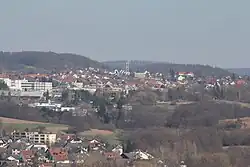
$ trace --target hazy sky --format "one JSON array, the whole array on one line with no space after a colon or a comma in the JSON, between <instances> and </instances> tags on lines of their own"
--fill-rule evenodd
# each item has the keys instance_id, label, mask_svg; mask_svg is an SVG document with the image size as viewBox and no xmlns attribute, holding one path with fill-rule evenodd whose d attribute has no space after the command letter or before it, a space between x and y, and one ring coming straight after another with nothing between
<instances>
[{"instance_id":1,"label":"hazy sky","mask_svg":"<svg viewBox=\"0 0 250 167\"><path fill-rule=\"evenodd\" d=\"M61 52L68 52L80 54L96 60L127 60L131 59L142 60L155 60L182 63L194 63L216 65L222 67L249 67L250 59L250 12L249 8L250 4L250 0L242 0L238 1L234 0L1 0L0 5L0 50L7 51L35 50Z\"/></svg>"}]
</instances>

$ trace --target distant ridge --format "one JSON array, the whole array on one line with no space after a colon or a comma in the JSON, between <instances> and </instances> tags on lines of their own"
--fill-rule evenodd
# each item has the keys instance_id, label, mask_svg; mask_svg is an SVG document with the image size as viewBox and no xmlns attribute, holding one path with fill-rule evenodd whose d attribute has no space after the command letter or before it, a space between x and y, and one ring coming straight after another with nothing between
<instances>
[{"instance_id":1,"label":"distant ridge","mask_svg":"<svg viewBox=\"0 0 250 167\"><path fill-rule=\"evenodd\" d=\"M107 61L102 63L80 55L69 53L42 52L37 51L25 51L21 52L0 52L0 71L9 71L32 72L41 72L58 71L68 69L75 69L91 67L102 69L106 68L111 69L125 69L126 60L116 61ZM133 71L143 71L147 70L155 73L160 72L167 75L171 68L175 71L192 72L202 76L221 76L232 75L229 71L219 68L206 65L180 64L175 64L164 62L133 60L130 63L130 69Z\"/></svg>"},{"instance_id":2,"label":"distant ridge","mask_svg":"<svg viewBox=\"0 0 250 167\"><path fill-rule=\"evenodd\" d=\"M103 67L103 64L99 62L95 61L83 56L75 54L67 53L42 52L34 51L25 51L21 52L0 52L0 66L1 70L12 71L33 71L40 72L54 70L62 70L66 68L84 68L88 67L101 68Z\"/></svg>"},{"instance_id":3,"label":"distant ridge","mask_svg":"<svg viewBox=\"0 0 250 167\"><path fill-rule=\"evenodd\" d=\"M231 75L231 72L221 68L209 66L209 65L189 64L176 64L165 62L142 61L138 60L132 60L134 61L130 61L130 69L133 71L145 71L147 70L151 72L160 72L165 74L169 73L170 69L172 69L175 71L189 72L193 72L197 74L197 75L206 76L226 76ZM126 61L105 61L107 62L103 62L103 63L111 68L116 69L125 69L125 65Z\"/></svg>"},{"instance_id":4,"label":"distant ridge","mask_svg":"<svg viewBox=\"0 0 250 167\"><path fill-rule=\"evenodd\" d=\"M250 68L229 68L231 69L226 69L229 71L233 73L235 73L239 75L246 75L250 76Z\"/></svg>"}]
</instances>

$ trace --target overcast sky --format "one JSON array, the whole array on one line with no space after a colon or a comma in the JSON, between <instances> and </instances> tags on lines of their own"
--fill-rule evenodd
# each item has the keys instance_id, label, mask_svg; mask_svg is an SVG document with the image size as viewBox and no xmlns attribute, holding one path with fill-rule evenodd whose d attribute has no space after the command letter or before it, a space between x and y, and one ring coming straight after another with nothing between
<instances>
[{"instance_id":1,"label":"overcast sky","mask_svg":"<svg viewBox=\"0 0 250 167\"><path fill-rule=\"evenodd\" d=\"M35 50L61 52L68 52L80 54L96 60L154 60L181 63L194 63L216 65L222 67L250 67L250 12L249 8L250 4L250 0L242 0L238 1L234 0L24 0L1 0L0 5L0 50L7 51Z\"/></svg>"}]
</instances>

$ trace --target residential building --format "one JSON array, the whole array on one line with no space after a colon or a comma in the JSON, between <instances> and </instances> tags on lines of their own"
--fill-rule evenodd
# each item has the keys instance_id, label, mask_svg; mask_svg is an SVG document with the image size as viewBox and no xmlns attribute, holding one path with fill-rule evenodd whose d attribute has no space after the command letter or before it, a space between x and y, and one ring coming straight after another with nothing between
<instances>
[{"instance_id":1,"label":"residential building","mask_svg":"<svg viewBox=\"0 0 250 167\"><path fill-rule=\"evenodd\" d=\"M97 89L96 86L84 86L83 89L84 90L88 91L89 93L94 94L95 93Z\"/></svg>"},{"instance_id":2,"label":"residential building","mask_svg":"<svg viewBox=\"0 0 250 167\"><path fill-rule=\"evenodd\" d=\"M77 110L72 111L72 116L81 117L86 116L88 112L88 110L86 109L81 109L83 110L79 110L75 111Z\"/></svg>"},{"instance_id":3,"label":"residential building","mask_svg":"<svg viewBox=\"0 0 250 167\"><path fill-rule=\"evenodd\" d=\"M34 152L31 150L22 150L20 155L21 161L27 163L27 162L31 162L34 157Z\"/></svg>"},{"instance_id":4,"label":"residential building","mask_svg":"<svg viewBox=\"0 0 250 167\"><path fill-rule=\"evenodd\" d=\"M146 77L146 74L144 73L134 73L135 78L141 78L141 79Z\"/></svg>"},{"instance_id":5,"label":"residential building","mask_svg":"<svg viewBox=\"0 0 250 167\"><path fill-rule=\"evenodd\" d=\"M12 135L14 139L25 138L27 138L30 142L35 143L42 143L51 145L52 144L56 142L56 134L52 133L47 133L31 132L13 132Z\"/></svg>"},{"instance_id":6,"label":"residential building","mask_svg":"<svg viewBox=\"0 0 250 167\"><path fill-rule=\"evenodd\" d=\"M122 153L121 156L126 159L142 160L149 160L154 158L152 155L146 152L144 152L140 150L136 150L136 151L128 153Z\"/></svg>"},{"instance_id":7,"label":"residential building","mask_svg":"<svg viewBox=\"0 0 250 167\"><path fill-rule=\"evenodd\" d=\"M82 89L83 87L83 83L81 82L73 82L72 84L77 88Z\"/></svg>"},{"instance_id":8,"label":"residential building","mask_svg":"<svg viewBox=\"0 0 250 167\"><path fill-rule=\"evenodd\" d=\"M63 111L69 111L67 112L71 111L74 111L75 109L75 107L61 107L60 110Z\"/></svg>"},{"instance_id":9,"label":"residential building","mask_svg":"<svg viewBox=\"0 0 250 167\"><path fill-rule=\"evenodd\" d=\"M54 108L61 108L62 106L62 104L58 103L51 102L50 99L48 103L37 103L29 104L30 107L39 107Z\"/></svg>"},{"instance_id":10,"label":"residential building","mask_svg":"<svg viewBox=\"0 0 250 167\"><path fill-rule=\"evenodd\" d=\"M122 105L122 108L127 111L132 111L133 108L132 105L128 104L124 104L126 105Z\"/></svg>"},{"instance_id":11,"label":"residential building","mask_svg":"<svg viewBox=\"0 0 250 167\"><path fill-rule=\"evenodd\" d=\"M32 91L43 91L41 92L50 91L51 93L52 89L52 82L31 82L27 80L23 79L25 80L12 80L9 78L0 78L1 81L2 79L11 90L15 90Z\"/></svg>"},{"instance_id":12,"label":"residential building","mask_svg":"<svg viewBox=\"0 0 250 167\"><path fill-rule=\"evenodd\" d=\"M52 148L47 151L48 155L47 154L48 159L52 161L52 162L61 163L70 163L68 159L68 155L67 151L61 148Z\"/></svg>"},{"instance_id":13,"label":"residential building","mask_svg":"<svg viewBox=\"0 0 250 167\"><path fill-rule=\"evenodd\" d=\"M22 91L23 90L25 91L32 90L45 92L47 91L51 92L52 90L52 82L35 82L23 81L21 84Z\"/></svg>"},{"instance_id":14,"label":"residential building","mask_svg":"<svg viewBox=\"0 0 250 167\"><path fill-rule=\"evenodd\" d=\"M116 147L112 149L112 153L113 152L119 153L119 155L123 154L123 146L121 145L117 145Z\"/></svg>"},{"instance_id":15,"label":"residential building","mask_svg":"<svg viewBox=\"0 0 250 167\"><path fill-rule=\"evenodd\" d=\"M0 90L0 94L4 96L8 96L10 92L10 95L13 97L22 97L37 98L41 98L43 96L43 92L37 91L23 91L9 90L11 91L7 90L8 91L4 90Z\"/></svg>"},{"instance_id":16,"label":"residential building","mask_svg":"<svg viewBox=\"0 0 250 167\"><path fill-rule=\"evenodd\" d=\"M40 164L39 167L54 167L54 164L52 163L42 163L44 164Z\"/></svg>"},{"instance_id":17,"label":"residential building","mask_svg":"<svg viewBox=\"0 0 250 167\"><path fill-rule=\"evenodd\" d=\"M43 92L39 91L20 91L22 92L18 92L18 96L21 97L38 98L44 97L43 96ZM12 93L11 95L13 96Z\"/></svg>"},{"instance_id":18,"label":"residential building","mask_svg":"<svg viewBox=\"0 0 250 167\"><path fill-rule=\"evenodd\" d=\"M21 86L22 80L12 80L9 78L0 78L0 80L3 80L8 87L12 90L21 90Z\"/></svg>"}]
</instances>

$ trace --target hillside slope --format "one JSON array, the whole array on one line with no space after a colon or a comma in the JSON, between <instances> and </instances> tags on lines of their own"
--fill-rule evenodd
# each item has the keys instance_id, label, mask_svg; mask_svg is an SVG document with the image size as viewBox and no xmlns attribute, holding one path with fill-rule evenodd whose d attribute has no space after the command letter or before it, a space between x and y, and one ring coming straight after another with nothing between
<instances>
[{"instance_id":1,"label":"hillside slope","mask_svg":"<svg viewBox=\"0 0 250 167\"><path fill-rule=\"evenodd\" d=\"M67 68L84 68L89 67L102 68L103 66L102 64L96 61L90 59L86 57L74 54L66 53L62 53L58 54L53 52L44 52L28 51L24 51L22 52L0 52L0 66L1 70L5 70L28 71L38 71L55 70L59 70Z\"/></svg>"},{"instance_id":2,"label":"hillside slope","mask_svg":"<svg viewBox=\"0 0 250 167\"><path fill-rule=\"evenodd\" d=\"M186 64L174 64L162 62L139 61L131 61L130 64L130 69L133 71L144 71L146 70L152 72L160 72L165 74L169 73L170 69L173 69L174 71L185 72L193 72L197 74L197 75L208 76L214 75L215 76L225 76L230 75L232 74L228 71L227 70L215 67L213 67L206 65ZM116 69L125 69L125 65L126 61L110 61L106 62L103 62L103 63L111 68Z\"/></svg>"}]
</instances>

